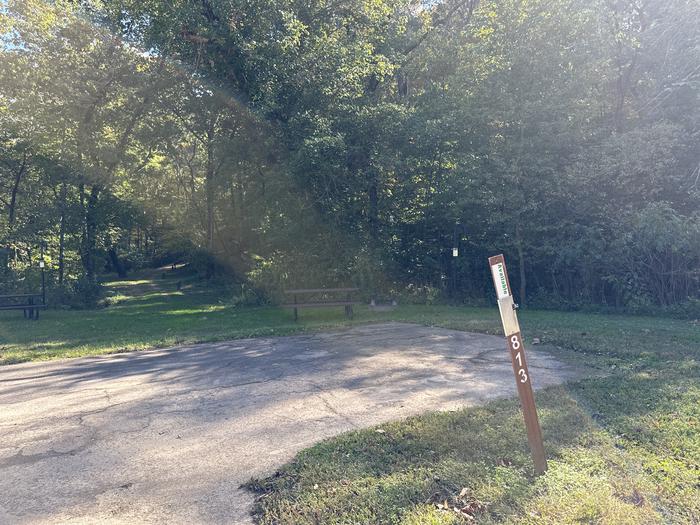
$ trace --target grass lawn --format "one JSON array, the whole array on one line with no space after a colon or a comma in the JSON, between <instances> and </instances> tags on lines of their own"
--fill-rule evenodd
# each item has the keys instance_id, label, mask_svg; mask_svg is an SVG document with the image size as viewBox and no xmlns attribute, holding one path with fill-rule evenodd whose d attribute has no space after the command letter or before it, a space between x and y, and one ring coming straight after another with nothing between
<instances>
[{"instance_id":1,"label":"grass lawn","mask_svg":"<svg viewBox=\"0 0 700 525\"><path fill-rule=\"evenodd\" d=\"M694 322L667 319L535 311L522 311L520 317L526 342L536 337L553 346L561 358L585 363L604 372L603 376L536 393L550 469L545 476L533 477L518 400L504 400L457 412L430 414L339 436L300 453L295 460L270 479L252 480L249 488L258 491L257 518L263 524L321 524L594 523L625 524L700 523L700 326ZM291 312L273 308L241 308L196 289L177 291L174 279L140 279L107 284L115 291L111 306L96 311L47 310L38 322L24 320L20 312L4 312L0 317L0 364L167 346L179 343L290 333L340 327L372 321L397 320L501 334L497 310L440 306L403 306L391 312L377 313L358 307L354 321L345 320L340 309L302 311L299 323L294 323Z\"/></svg>"},{"instance_id":2,"label":"grass lawn","mask_svg":"<svg viewBox=\"0 0 700 525\"><path fill-rule=\"evenodd\" d=\"M160 273L152 272L131 279L104 283L111 293L109 299L110 306L92 310L60 310L50 309L41 312L39 321L24 320L21 311L0 312L0 365L29 361L104 354L171 346L177 344L296 333L303 331L342 327L350 324L385 319L386 315L375 315L364 307L356 308L355 321L346 321L342 308L317 310L301 310L299 322L295 323L291 311L272 307L240 307L207 291L193 287L183 287L182 291L177 290L177 278L160 279Z\"/></svg>"}]
</instances>

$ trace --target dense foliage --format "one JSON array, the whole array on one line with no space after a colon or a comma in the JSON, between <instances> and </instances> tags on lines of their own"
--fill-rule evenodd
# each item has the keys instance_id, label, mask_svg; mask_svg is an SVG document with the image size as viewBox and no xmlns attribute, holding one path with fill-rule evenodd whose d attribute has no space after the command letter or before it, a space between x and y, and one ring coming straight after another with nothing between
<instances>
[{"instance_id":1,"label":"dense foliage","mask_svg":"<svg viewBox=\"0 0 700 525\"><path fill-rule=\"evenodd\" d=\"M107 270L125 274L130 266L188 261L205 276L225 275L271 293L287 285L358 283L368 295L475 300L491 296L485 257L504 251L521 303L552 306L605 305L640 309L697 307L700 284L700 37L698 0L421 1L411 0L110 0L78 3L18 0L0 6L0 246L0 269L7 287L36 287L38 247L45 241L51 282L60 290L94 297L98 273Z\"/></svg>"}]
</instances>

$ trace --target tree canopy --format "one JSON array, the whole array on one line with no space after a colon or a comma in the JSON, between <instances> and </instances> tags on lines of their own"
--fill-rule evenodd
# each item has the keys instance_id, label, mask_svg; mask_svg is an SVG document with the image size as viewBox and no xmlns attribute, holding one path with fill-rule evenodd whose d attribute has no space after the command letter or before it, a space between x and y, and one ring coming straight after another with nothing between
<instances>
[{"instance_id":1,"label":"tree canopy","mask_svg":"<svg viewBox=\"0 0 700 525\"><path fill-rule=\"evenodd\" d=\"M97 294L97 275L106 270L123 273L138 265L186 261L208 278L223 275L270 298L284 285L356 283L368 294L475 301L491 295L486 257L503 251L511 264L511 277L521 304L562 307L601 305L636 308L697 306L700 283L700 5L696 0L417 1L413 0L110 0L81 2L10 0L0 8L0 269L8 286L30 286L39 243L46 243L53 285L63 293Z\"/></svg>"}]
</instances>

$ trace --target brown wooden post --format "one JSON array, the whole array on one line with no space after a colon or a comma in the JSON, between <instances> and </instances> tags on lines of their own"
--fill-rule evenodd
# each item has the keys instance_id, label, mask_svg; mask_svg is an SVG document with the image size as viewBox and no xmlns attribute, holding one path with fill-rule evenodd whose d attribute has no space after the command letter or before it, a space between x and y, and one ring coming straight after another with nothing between
<instances>
[{"instance_id":1,"label":"brown wooden post","mask_svg":"<svg viewBox=\"0 0 700 525\"><path fill-rule=\"evenodd\" d=\"M535 472L542 475L547 469L547 464L545 456L541 431L538 419L529 370L527 365L521 333L515 309L518 306L514 303L503 254L488 258L496 291L501 318L510 354L518 392L520 399L527 432L527 436L534 464Z\"/></svg>"}]
</instances>

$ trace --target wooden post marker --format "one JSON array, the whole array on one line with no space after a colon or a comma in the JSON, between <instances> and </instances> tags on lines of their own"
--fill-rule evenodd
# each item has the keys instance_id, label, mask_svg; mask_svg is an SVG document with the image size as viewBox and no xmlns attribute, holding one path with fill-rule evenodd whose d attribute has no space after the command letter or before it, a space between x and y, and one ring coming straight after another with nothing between
<instances>
[{"instance_id":1,"label":"wooden post marker","mask_svg":"<svg viewBox=\"0 0 700 525\"><path fill-rule=\"evenodd\" d=\"M527 435L536 474L542 474L548 469L544 451L542 436L537 414L530 376L525 356L523 343L517 316L515 311L516 307L513 298L503 255L499 255L488 258L496 290L499 308L505 335L510 353L518 392L523 412Z\"/></svg>"}]
</instances>

